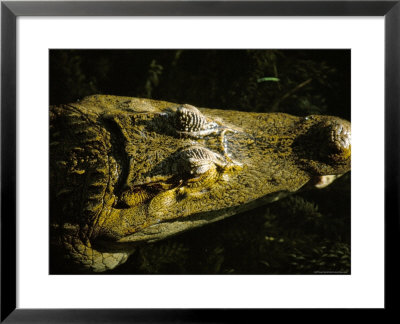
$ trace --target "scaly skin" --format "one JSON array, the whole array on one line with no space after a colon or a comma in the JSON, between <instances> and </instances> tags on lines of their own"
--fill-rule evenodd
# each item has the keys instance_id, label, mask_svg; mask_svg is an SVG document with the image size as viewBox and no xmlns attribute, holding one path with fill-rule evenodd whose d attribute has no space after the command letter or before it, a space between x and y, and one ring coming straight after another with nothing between
<instances>
[{"instance_id":1,"label":"scaly skin","mask_svg":"<svg viewBox=\"0 0 400 324\"><path fill-rule=\"evenodd\" d=\"M182 231L209 223L278 199L301 188L308 183L323 179L331 179L350 170L350 122L330 116L297 117L279 113L254 113L200 108L153 100L113 96L95 95L73 104L50 107L50 204L52 245L56 252L63 254L79 271L101 272L113 268L126 261L137 243L159 240Z\"/></svg>"}]
</instances>

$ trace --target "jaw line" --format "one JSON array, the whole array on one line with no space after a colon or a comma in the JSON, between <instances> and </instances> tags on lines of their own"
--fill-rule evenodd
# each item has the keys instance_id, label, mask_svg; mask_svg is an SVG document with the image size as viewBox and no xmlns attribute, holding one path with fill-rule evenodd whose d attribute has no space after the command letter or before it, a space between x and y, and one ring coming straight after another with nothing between
<instances>
[{"instance_id":1,"label":"jaw line","mask_svg":"<svg viewBox=\"0 0 400 324\"><path fill-rule=\"evenodd\" d=\"M242 205L230 207L223 209L200 213L165 221L151 225L143 229L139 232L126 236L118 240L117 243L150 242L154 242L190 229L193 228L198 227L221 220L228 217L257 207L266 203L270 203L276 201L289 195L291 193L287 191L279 191L281 192L276 192L252 201Z\"/></svg>"}]
</instances>

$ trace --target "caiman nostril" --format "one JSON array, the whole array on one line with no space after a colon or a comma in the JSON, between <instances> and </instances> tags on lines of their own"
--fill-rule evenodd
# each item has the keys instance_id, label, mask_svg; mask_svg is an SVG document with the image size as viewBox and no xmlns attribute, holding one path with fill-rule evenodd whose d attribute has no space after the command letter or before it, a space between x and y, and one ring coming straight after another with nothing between
<instances>
[{"instance_id":1,"label":"caiman nostril","mask_svg":"<svg viewBox=\"0 0 400 324\"><path fill-rule=\"evenodd\" d=\"M342 122L344 123L337 124L334 126L332 140L336 147L340 150L346 150L350 149L351 145L351 132L350 125L347 125L347 122Z\"/></svg>"},{"instance_id":2,"label":"caiman nostril","mask_svg":"<svg viewBox=\"0 0 400 324\"><path fill-rule=\"evenodd\" d=\"M333 125L332 134L331 140L335 151L331 158L337 161L343 161L349 158L351 154L351 129L350 124L346 121L342 121Z\"/></svg>"}]
</instances>

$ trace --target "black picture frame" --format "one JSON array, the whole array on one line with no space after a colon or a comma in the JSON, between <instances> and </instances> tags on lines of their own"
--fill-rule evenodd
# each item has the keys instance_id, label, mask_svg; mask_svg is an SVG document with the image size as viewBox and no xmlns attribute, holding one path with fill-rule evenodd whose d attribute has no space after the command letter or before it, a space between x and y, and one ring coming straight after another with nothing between
<instances>
[{"instance_id":1,"label":"black picture frame","mask_svg":"<svg viewBox=\"0 0 400 324\"><path fill-rule=\"evenodd\" d=\"M384 16L385 22L385 310L395 309L395 295L398 285L397 272L395 267L389 265L398 254L399 220L399 163L400 147L399 143L400 113L400 0L393 1L126 1L122 2L102 1L71 2L63 1L1 1L1 8L1 322L12 323L114 323L173 322L186 323L209 322L235 322L244 317L265 318L265 310L237 310L217 309L211 310L175 309L16 309L16 194L17 190L16 177L17 158L16 153L16 45L17 36L16 19L20 16Z\"/></svg>"}]
</instances>

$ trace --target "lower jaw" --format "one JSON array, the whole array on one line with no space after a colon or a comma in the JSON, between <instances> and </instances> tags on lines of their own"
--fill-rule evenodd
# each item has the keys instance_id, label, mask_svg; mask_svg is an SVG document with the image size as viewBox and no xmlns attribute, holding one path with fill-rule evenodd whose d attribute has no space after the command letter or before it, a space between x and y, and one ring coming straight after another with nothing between
<instances>
[{"instance_id":1,"label":"lower jaw","mask_svg":"<svg viewBox=\"0 0 400 324\"><path fill-rule=\"evenodd\" d=\"M194 228L203 226L223 219L233 215L238 214L265 204L276 201L289 195L290 193L285 191L281 191L265 196L261 198L242 205L230 207L225 209L196 214L167 221L151 225L134 234L124 237L118 240L117 243L129 243L150 242L154 242L168 237Z\"/></svg>"}]
</instances>

